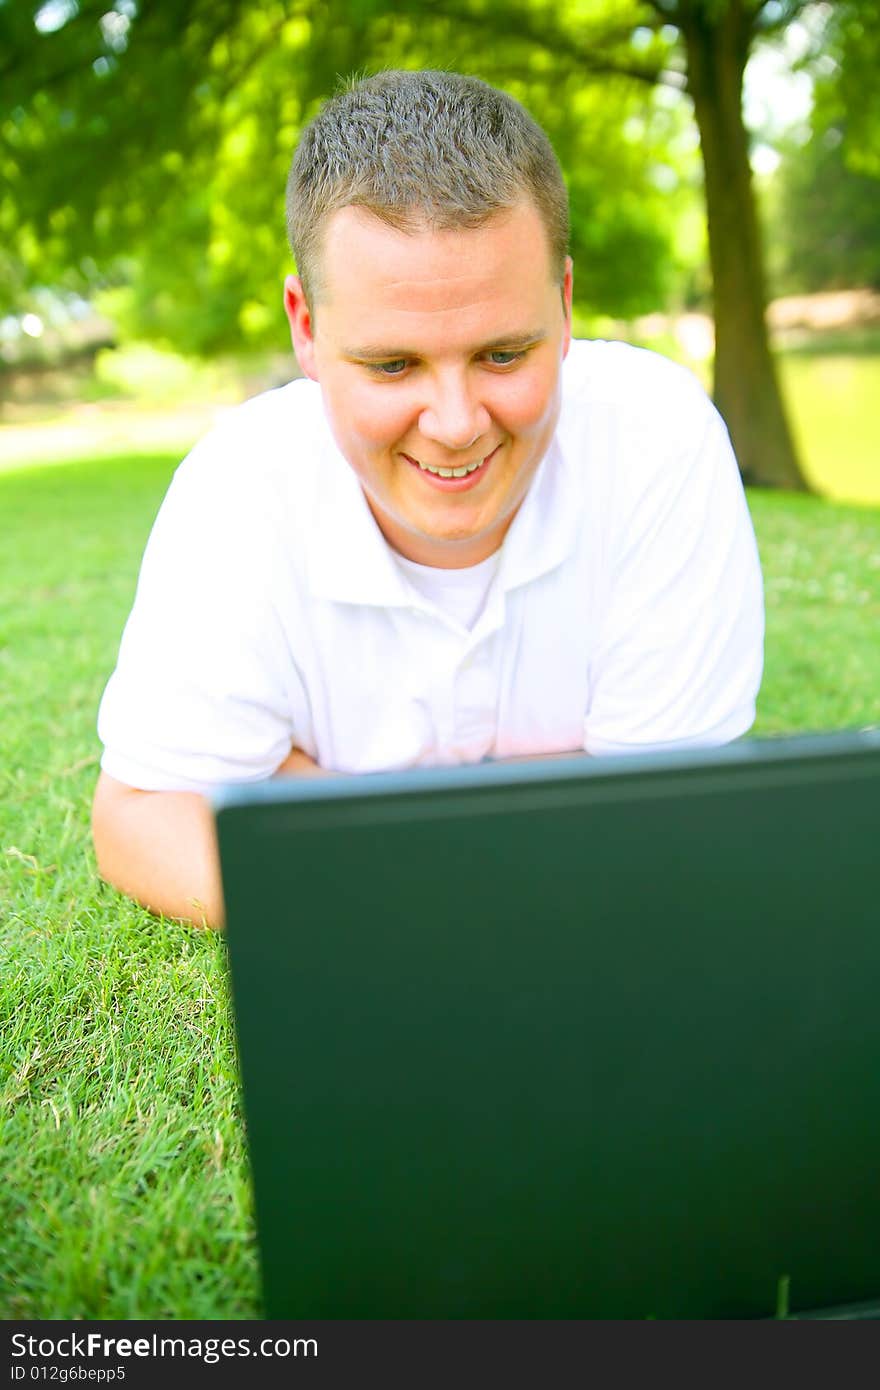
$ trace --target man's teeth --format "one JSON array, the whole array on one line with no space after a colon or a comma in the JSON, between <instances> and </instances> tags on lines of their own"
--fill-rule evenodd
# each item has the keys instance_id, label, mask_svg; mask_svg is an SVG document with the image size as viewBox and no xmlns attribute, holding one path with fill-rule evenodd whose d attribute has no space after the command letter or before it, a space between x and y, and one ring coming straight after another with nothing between
<instances>
[{"instance_id":1,"label":"man's teeth","mask_svg":"<svg viewBox=\"0 0 880 1390\"><path fill-rule=\"evenodd\" d=\"M486 461L482 459L470 465L456 468L445 468L433 467L416 461L420 469L444 478L458 477L462 477L475 471Z\"/></svg>"}]
</instances>

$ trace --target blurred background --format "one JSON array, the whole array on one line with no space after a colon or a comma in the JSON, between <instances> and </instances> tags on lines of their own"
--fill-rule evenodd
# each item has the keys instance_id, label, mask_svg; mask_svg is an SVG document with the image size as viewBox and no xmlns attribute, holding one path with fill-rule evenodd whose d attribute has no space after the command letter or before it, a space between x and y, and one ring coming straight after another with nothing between
<instances>
[{"instance_id":1,"label":"blurred background","mask_svg":"<svg viewBox=\"0 0 880 1390\"><path fill-rule=\"evenodd\" d=\"M298 132L342 78L388 67L446 67L478 75L518 96L548 131L560 156L571 195L577 331L583 336L615 337L654 347L698 372L726 417L746 481L870 505L880 501L880 0L469 0L115 0L0 0L0 468L158 448L184 451L225 407L296 374L280 298L283 277L292 267L284 232L284 184Z\"/></svg>"}]
</instances>

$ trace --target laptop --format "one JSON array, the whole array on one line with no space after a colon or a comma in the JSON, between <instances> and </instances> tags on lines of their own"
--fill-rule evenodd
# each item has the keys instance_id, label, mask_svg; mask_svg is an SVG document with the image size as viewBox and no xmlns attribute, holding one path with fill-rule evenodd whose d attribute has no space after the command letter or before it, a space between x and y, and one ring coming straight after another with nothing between
<instances>
[{"instance_id":1,"label":"laptop","mask_svg":"<svg viewBox=\"0 0 880 1390\"><path fill-rule=\"evenodd\" d=\"M879 1316L880 1239L880 730L749 740L719 749L596 759L570 757L275 782L221 790L215 804L266 1316L271 1319L687 1319Z\"/></svg>"}]
</instances>

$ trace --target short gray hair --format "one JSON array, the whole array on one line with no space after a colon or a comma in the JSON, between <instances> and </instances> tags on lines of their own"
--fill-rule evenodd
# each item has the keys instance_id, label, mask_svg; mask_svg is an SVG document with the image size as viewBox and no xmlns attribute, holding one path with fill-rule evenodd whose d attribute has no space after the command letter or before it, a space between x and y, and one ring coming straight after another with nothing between
<instances>
[{"instance_id":1,"label":"short gray hair","mask_svg":"<svg viewBox=\"0 0 880 1390\"><path fill-rule=\"evenodd\" d=\"M346 206L361 206L399 231L482 226L493 214L530 198L547 231L552 274L562 285L569 237L568 198L560 166L547 135L518 101L478 79L450 72L390 70L352 82L328 100L303 131L293 158L287 186L287 233L308 303L313 306L320 279L319 256L324 225L333 212Z\"/></svg>"}]
</instances>

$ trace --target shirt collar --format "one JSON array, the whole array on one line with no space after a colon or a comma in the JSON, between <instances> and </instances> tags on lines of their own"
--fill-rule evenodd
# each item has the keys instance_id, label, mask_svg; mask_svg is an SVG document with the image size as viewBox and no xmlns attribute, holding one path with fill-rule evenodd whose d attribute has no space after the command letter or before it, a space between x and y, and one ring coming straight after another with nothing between
<instances>
[{"instance_id":1,"label":"shirt collar","mask_svg":"<svg viewBox=\"0 0 880 1390\"><path fill-rule=\"evenodd\" d=\"M556 434L507 533L503 544L499 583L507 591L527 583L557 567L572 552L580 520L577 476Z\"/></svg>"}]
</instances>

